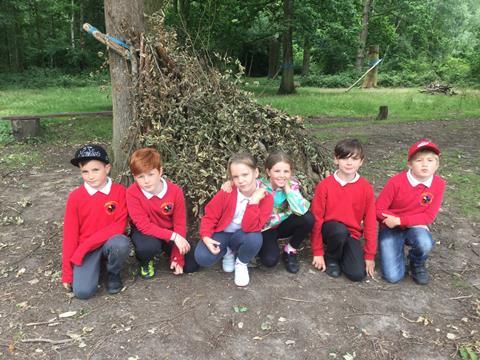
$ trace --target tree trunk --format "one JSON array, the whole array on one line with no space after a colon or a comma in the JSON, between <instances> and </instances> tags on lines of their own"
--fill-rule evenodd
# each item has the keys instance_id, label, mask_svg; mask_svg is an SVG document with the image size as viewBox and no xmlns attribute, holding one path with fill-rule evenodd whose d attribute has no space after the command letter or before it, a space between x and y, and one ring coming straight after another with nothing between
<instances>
[{"instance_id":1,"label":"tree trunk","mask_svg":"<svg viewBox=\"0 0 480 360\"><path fill-rule=\"evenodd\" d=\"M18 10L14 4L13 8L14 18L14 37L13 35L14 41L14 67L16 71L22 71L24 67L23 65L24 53L23 47L24 43L22 27L19 17Z\"/></svg>"},{"instance_id":2,"label":"tree trunk","mask_svg":"<svg viewBox=\"0 0 480 360\"><path fill-rule=\"evenodd\" d=\"M277 38L278 37L273 36L269 39L268 60L268 73L267 77L270 79L274 78L276 76L278 69L278 63L280 52L280 44Z\"/></svg>"},{"instance_id":3,"label":"tree trunk","mask_svg":"<svg viewBox=\"0 0 480 360\"><path fill-rule=\"evenodd\" d=\"M80 2L79 5L79 21L81 31L80 29L79 33L79 45L80 49L84 49L85 45L85 40L84 31L82 31L82 27L85 22L84 15L84 11L83 2Z\"/></svg>"},{"instance_id":4,"label":"tree trunk","mask_svg":"<svg viewBox=\"0 0 480 360\"><path fill-rule=\"evenodd\" d=\"M368 27L370 11L371 7L373 3L373 0L364 0L363 4L362 23L362 28L359 35L359 46L357 51L356 64L356 69L360 72L362 69L363 64L365 55L365 51L366 43L368 35Z\"/></svg>"},{"instance_id":5,"label":"tree trunk","mask_svg":"<svg viewBox=\"0 0 480 360\"><path fill-rule=\"evenodd\" d=\"M128 159L128 149L124 146L126 137L129 133L129 128L135 117L133 106L133 87L132 76L129 62L125 58L110 50L109 53L109 59L112 93L113 117L113 137L112 141L113 155L114 160L113 165L113 176L117 177L121 176L126 167ZM105 16L106 32L111 35L124 42L129 41L138 48L139 44L139 36L144 30L144 8L143 0L104 0L105 12Z\"/></svg>"},{"instance_id":6,"label":"tree trunk","mask_svg":"<svg viewBox=\"0 0 480 360\"><path fill-rule=\"evenodd\" d=\"M45 64L44 57L45 51L44 47L44 43L42 33L42 26L40 16L39 17L38 5L37 1L30 1L30 6L32 11L35 24L35 31L37 39L37 49L40 50L40 55L36 64L37 65L41 67L44 67L44 62Z\"/></svg>"},{"instance_id":7,"label":"tree trunk","mask_svg":"<svg viewBox=\"0 0 480 360\"><path fill-rule=\"evenodd\" d=\"M362 87L365 88L373 88L377 87L378 73L378 66L371 71L370 71L364 79ZM369 46L368 55L369 62L368 66L369 68L371 67L378 61L379 57L379 45L371 45Z\"/></svg>"},{"instance_id":8,"label":"tree trunk","mask_svg":"<svg viewBox=\"0 0 480 360\"><path fill-rule=\"evenodd\" d=\"M311 44L310 37L305 35L304 44L303 58L302 75L304 76L308 75L309 71L311 55Z\"/></svg>"},{"instance_id":9,"label":"tree trunk","mask_svg":"<svg viewBox=\"0 0 480 360\"><path fill-rule=\"evenodd\" d=\"M279 94L290 94L295 92L294 82L293 55L292 33L293 9L293 0L284 0L283 6L284 10L284 26L285 26L283 34L283 54L282 77L280 87L278 91Z\"/></svg>"},{"instance_id":10,"label":"tree trunk","mask_svg":"<svg viewBox=\"0 0 480 360\"><path fill-rule=\"evenodd\" d=\"M70 28L70 36L71 48L74 49L75 49L75 7L74 0L71 0L71 9Z\"/></svg>"}]
</instances>

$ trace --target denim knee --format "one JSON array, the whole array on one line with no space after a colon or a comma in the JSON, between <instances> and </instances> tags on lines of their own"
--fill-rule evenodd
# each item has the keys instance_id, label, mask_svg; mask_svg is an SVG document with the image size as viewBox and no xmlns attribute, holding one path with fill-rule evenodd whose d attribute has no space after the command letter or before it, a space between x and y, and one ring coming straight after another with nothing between
<instances>
[{"instance_id":1,"label":"denim knee","mask_svg":"<svg viewBox=\"0 0 480 360\"><path fill-rule=\"evenodd\" d=\"M197 245L194 252L194 259L197 264L202 267L209 267L213 265L217 260L217 256L211 253L203 242L204 241L200 241Z\"/></svg>"},{"instance_id":2,"label":"denim knee","mask_svg":"<svg viewBox=\"0 0 480 360\"><path fill-rule=\"evenodd\" d=\"M405 276L405 271L398 271L394 272L384 271L382 268L382 275L383 279L389 283L395 284L396 283L400 282Z\"/></svg>"},{"instance_id":3,"label":"denim knee","mask_svg":"<svg viewBox=\"0 0 480 360\"><path fill-rule=\"evenodd\" d=\"M79 299L86 300L94 296L97 290L97 285L91 286L83 285L85 286L79 287L73 287L73 292L75 296Z\"/></svg>"},{"instance_id":4,"label":"denim knee","mask_svg":"<svg viewBox=\"0 0 480 360\"><path fill-rule=\"evenodd\" d=\"M425 229L421 228L411 228L408 232L408 239L409 245L413 248L415 252L420 253L421 256L426 256L432 250L433 246L433 240L429 231Z\"/></svg>"}]
</instances>

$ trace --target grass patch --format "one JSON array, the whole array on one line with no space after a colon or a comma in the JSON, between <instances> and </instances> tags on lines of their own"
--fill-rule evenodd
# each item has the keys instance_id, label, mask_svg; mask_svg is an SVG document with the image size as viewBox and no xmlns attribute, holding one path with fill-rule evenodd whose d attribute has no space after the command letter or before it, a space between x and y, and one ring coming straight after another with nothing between
<instances>
[{"instance_id":1,"label":"grass patch","mask_svg":"<svg viewBox=\"0 0 480 360\"><path fill-rule=\"evenodd\" d=\"M13 89L0 91L0 116L31 114L40 114L66 112L99 111L111 108L111 96L109 87L89 86L88 87L68 88L56 87L40 89Z\"/></svg>"},{"instance_id":2,"label":"grass patch","mask_svg":"<svg viewBox=\"0 0 480 360\"><path fill-rule=\"evenodd\" d=\"M244 86L245 90L253 92L261 104L267 104L293 115L300 115L306 117L339 117L349 119L360 119L354 125L362 125L372 123L371 119L377 116L379 105L387 105L389 109L389 120L381 122L411 121L441 119L458 119L476 117L480 117L480 91L468 89L459 90L460 94L456 96L432 95L419 93L417 88L388 88L365 90L355 89L345 94L345 89L330 89L307 87L297 88L297 94L277 96L278 82L261 78L249 78ZM334 127L340 124L329 124L328 127ZM348 125L353 125L349 121Z\"/></svg>"},{"instance_id":3,"label":"grass patch","mask_svg":"<svg viewBox=\"0 0 480 360\"><path fill-rule=\"evenodd\" d=\"M33 148L28 144L17 144L9 146L9 153L0 153L0 167L9 171L29 167L38 166L42 165L42 158L37 150Z\"/></svg>"},{"instance_id":4,"label":"grass patch","mask_svg":"<svg viewBox=\"0 0 480 360\"><path fill-rule=\"evenodd\" d=\"M463 216L473 219L480 219L480 199L475 194L480 194L480 176L478 176L480 169L477 159L478 154L476 155L457 149L447 149L442 153L441 164L442 169L441 174L447 181L447 188L445 198L448 203L455 204ZM469 163L471 166L464 166Z\"/></svg>"}]
</instances>

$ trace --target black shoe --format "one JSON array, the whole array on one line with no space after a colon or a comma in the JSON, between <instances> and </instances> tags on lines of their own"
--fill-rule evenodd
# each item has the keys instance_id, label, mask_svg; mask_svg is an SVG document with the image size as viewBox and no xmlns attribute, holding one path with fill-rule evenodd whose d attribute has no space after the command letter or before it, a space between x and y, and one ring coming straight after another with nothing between
<instances>
[{"instance_id":1,"label":"black shoe","mask_svg":"<svg viewBox=\"0 0 480 360\"><path fill-rule=\"evenodd\" d=\"M411 261L410 266L411 276L412 278L417 284L422 285L427 285L429 281L429 278L427 270L424 263L423 263L419 265L414 265Z\"/></svg>"},{"instance_id":2,"label":"black shoe","mask_svg":"<svg viewBox=\"0 0 480 360\"><path fill-rule=\"evenodd\" d=\"M287 271L291 273L297 273L299 270L299 265L296 253L291 253L283 252L282 257L283 260Z\"/></svg>"},{"instance_id":3,"label":"black shoe","mask_svg":"<svg viewBox=\"0 0 480 360\"><path fill-rule=\"evenodd\" d=\"M107 281L106 288L108 293L111 294L115 294L121 291L123 287L123 284L121 278L119 274L115 274L109 273L107 275Z\"/></svg>"},{"instance_id":4,"label":"black shoe","mask_svg":"<svg viewBox=\"0 0 480 360\"><path fill-rule=\"evenodd\" d=\"M341 273L340 265L335 261L327 261L326 268L326 273L331 277L336 278L340 277Z\"/></svg>"}]
</instances>

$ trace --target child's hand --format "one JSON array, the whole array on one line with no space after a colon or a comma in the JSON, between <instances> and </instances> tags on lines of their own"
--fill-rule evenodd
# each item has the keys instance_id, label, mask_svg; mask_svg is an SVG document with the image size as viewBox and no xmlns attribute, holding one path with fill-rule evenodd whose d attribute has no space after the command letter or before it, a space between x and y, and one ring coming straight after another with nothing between
<instances>
[{"instance_id":1,"label":"child's hand","mask_svg":"<svg viewBox=\"0 0 480 360\"><path fill-rule=\"evenodd\" d=\"M266 194L266 189L262 188L257 188L252 195L249 202L251 204L257 204L261 201L260 200L264 198Z\"/></svg>"},{"instance_id":2,"label":"child's hand","mask_svg":"<svg viewBox=\"0 0 480 360\"><path fill-rule=\"evenodd\" d=\"M221 187L221 191L222 190L228 193L232 192L232 181L228 180L229 181L224 182Z\"/></svg>"},{"instance_id":3,"label":"child's hand","mask_svg":"<svg viewBox=\"0 0 480 360\"><path fill-rule=\"evenodd\" d=\"M64 282L62 284L65 289L69 292L72 291L72 287L70 283Z\"/></svg>"},{"instance_id":4,"label":"child's hand","mask_svg":"<svg viewBox=\"0 0 480 360\"><path fill-rule=\"evenodd\" d=\"M285 193L289 193L291 191L291 187L290 180L286 180L288 181L285 181L285 184L284 189Z\"/></svg>"},{"instance_id":5,"label":"child's hand","mask_svg":"<svg viewBox=\"0 0 480 360\"><path fill-rule=\"evenodd\" d=\"M182 255L186 254L190 249L190 245L186 239L179 234L177 232L175 235L174 242L177 247Z\"/></svg>"},{"instance_id":6,"label":"child's hand","mask_svg":"<svg viewBox=\"0 0 480 360\"><path fill-rule=\"evenodd\" d=\"M388 227L391 228L393 228L400 225L401 224L400 219L401 218L388 214L382 213L383 216L385 216L385 219L381 222L384 224Z\"/></svg>"},{"instance_id":7,"label":"child's hand","mask_svg":"<svg viewBox=\"0 0 480 360\"><path fill-rule=\"evenodd\" d=\"M183 274L183 267L179 265L176 261L172 261L170 267L171 270L175 270L173 272L174 275L179 275Z\"/></svg>"},{"instance_id":8,"label":"child's hand","mask_svg":"<svg viewBox=\"0 0 480 360\"><path fill-rule=\"evenodd\" d=\"M314 256L313 258L312 265L317 269L323 272L324 271L326 270L326 266L325 264L324 257L322 256Z\"/></svg>"},{"instance_id":9,"label":"child's hand","mask_svg":"<svg viewBox=\"0 0 480 360\"><path fill-rule=\"evenodd\" d=\"M366 267L365 268L367 275L374 279L374 275L375 271L374 272L375 267L375 263L374 260L365 260Z\"/></svg>"},{"instance_id":10,"label":"child's hand","mask_svg":"<svg viewBox=\"0 0 480 360\"><path fill-rule=\"evenodd\" d=\"M205 237L202 239L207 248L212 254L216 255L220 253L220 242L217 241L209 237Z\"/></svg>"}]
</instances>

